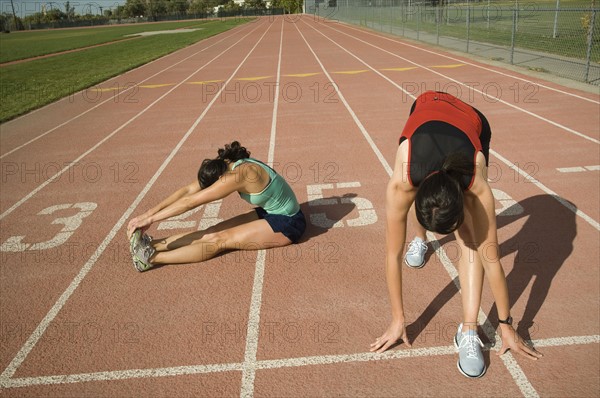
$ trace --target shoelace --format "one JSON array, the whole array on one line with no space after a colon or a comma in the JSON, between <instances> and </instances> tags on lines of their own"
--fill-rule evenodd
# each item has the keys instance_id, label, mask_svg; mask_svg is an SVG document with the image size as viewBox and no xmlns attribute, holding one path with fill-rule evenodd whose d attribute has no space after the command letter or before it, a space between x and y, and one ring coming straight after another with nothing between
<instances>
[{"instance_id":1,"label":"shoelace","mask_svg":"<svg viewBox=\"0 0 600 398\"><path fill-rule=\"evenodd\" d=\"M409 245L407 252L407 254L412 255L416 255L420 253L420 251L428 249L426 244L422 242L412 241Z\"/></svg>"},{"instance_id":2,"label":"shoelace","mask_svg":"<svg viewBox=\"0 0 600 398\"><path fill-rule=\"evenodd\" d=\"M150 245L153 239L152 237L144 233L141 239L142 243L146 246Z\"/></svg>"},{"instance_id":3,"label":"shoelace","mask_svg":"<svg viewBox=\"0 0 600 398\"><path fill-rule=\"evenodd\" d=\"M460 342L459 349L465 347L466 347L467 351L467 358L474 359L478 359L477 346L478 343L483 349L484 345L483 344L477 335L463 334Z\"/></svg>"},{"instance_id":4,"label":"shoelace","mask_svg":"<svg viewBox=\"0 0 600 398\"><path fill-rule=\"evenodd\" d=\"M151 258L155 251L155 250L152 246L148 245L147 245L142 248L142 252L144 260L149 263L150 256Z\"/></svg>"}]
</instances>

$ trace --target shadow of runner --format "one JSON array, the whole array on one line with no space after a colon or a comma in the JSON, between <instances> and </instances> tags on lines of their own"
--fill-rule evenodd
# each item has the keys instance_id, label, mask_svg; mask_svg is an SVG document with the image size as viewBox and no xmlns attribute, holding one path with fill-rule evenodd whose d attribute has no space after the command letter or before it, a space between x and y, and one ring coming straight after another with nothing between
<instances>
[{"instance_id":1,"label":"shadow of runner","mask_svg":"<svg viewBox=\"0 0 600 398\"><path fill-rule=\"evenodd\" d=\"M575 213L567 208L551 195L538 195L524 200L507 209L497 217L497 225L499 229L522 218L528 217L522 228L511 239L500 243L501 258L516 252L513 268L506 278L509 292L509 300L511 307L522 295L533 279L533 283L522 319L517 323L516 331L526 340L531 340L530 330L534 324L535 317L541 308L548 294L553 279L573 250L573 242L577 234ZM412 342L423 332L436 314L458 291L458 278L448 283L436 296L418 318L406 328ZM495 302L488 315L489 326L496 330L499 323ZM438 241L441 246L454 240L454 235L449 235ZM575 211L577 206L568 202ZM457 314L458 320L461 314Z\"/></svg>"},{"instance_id":2,"label":"shadow of runner","mask_svg":"<svg viewBox=\"0 0 600 398\"><path fill-rule=\"evenodd\" d=\"M325 198L312 200L301 204L301 208L306 217L307 229L298 243L301 244L328 231L341 223L343 219L355 209L357 205L351 200L358 195L354 193L349 193L342 196L333 196Z\"/></svg>"},{"instance_id":3,"label":"shadow of runner","mask_svg":"<svg viewBox=\"0 0 600 398\"><path fill-rule=\"evenodd\" d=\"M552 281L573 250L573 242L577 234L576 219L576 214L563 205L554 197L550 195L539 195L525 199L519 203L524 209L523 213L515 218L528 217L526 222L519 232L510 239L500 244L500 252L503 257L511 253L516 252L513 268L506 278L509 292L509 301L512 306L523 294L528 285L533 281L532 286L523 315L516 327L517 332L526 340L531 340L531 329L534 325L534 320L541 308L551 287ZM495 302L488 315L488 319L494 326L498 325L498 316ZM502 217L498 225L498 229L514 221L514 217ZM573 203L568 202L574 210L578 209Z\"/></svg>"}]
</instances>

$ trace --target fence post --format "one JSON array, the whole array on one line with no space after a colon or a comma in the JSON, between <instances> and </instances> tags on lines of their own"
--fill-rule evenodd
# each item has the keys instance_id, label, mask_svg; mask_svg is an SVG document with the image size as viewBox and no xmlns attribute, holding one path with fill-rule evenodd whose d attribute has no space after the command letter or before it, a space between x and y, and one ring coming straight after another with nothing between
<instances>
[{"instance_id":1,"label":"fence post","mask_svg":"<svg viewBox=\"0 0 600 398\"><path fill-rule=\"evenodd\" d=\"M553 38L556 38L558 35L558 17L560 4L560 0L557 0L556 2L556 6L554 19L553 34Z\"/></svg>"},{"instance_id":2,"label":"fence post","mask_svg":"<svg viewBox=\"0 0 600 398\"><path fill-rule=\"evenodd\" d=\"M510 64L513 65L514 63L514 58L515 38L516 33L517 13L517 8L513 9L513 21L512 28L511 43L510 60Z\"/></svg>"},{"instance_id":3,"label":"fence post","mask_svg":"<svg viewBox=\"0 0 600 398\"><path fill-rule=\"evenodd\" d=\"M383 31L383 0L379 0L379 8L380 12L379 13L379 17L380 31L384 32Z\"/></svg>"},{"instance_id":4,"label":"fence post","mask_svg":"<svg viewBox=\"0 0 600 398\"><path fill-rule=\"evenodd\" d=\"M439 45L440 31L439 33L441 21L440 13L440 10L441 8L439 4L436 7L436 44Z\"/></svg>"},{"instance_id":5,"label":"fence post","mask_svg":"<svg viewBox=\"0 0 600 398\"><path fill-rule=\"evenodd\" d=\"M390 0L390 34L393 34L393 29L394 15L394 11L393 0Z\"/></svg>"},{"instance_id":6,"label":"fence post","mask_svg":"<svg viewBox=\"0 0 600 398\"><path fill-rule=\"evenodd\" d=\"M467 1L467 13L466 18L467 22L467 28L466 49L466 53L469 53L470 30L471 10L471 6L469 1Z\"/></svg>"},{"instance_id":7,"label":"fence post","mask_svg":"<svg viewBox=\"0 0 600 398\"><path fill-rule=\"evenodd\" d=\"M417 19L417 40L421 39L420 38L420 28L421 12L421 8L419 4L417 7L418 12Z\"/></svg>"},{"instance_id":8,"label":"fence post","mask_svg":"<svg viewBox=\"0 0 600 398\"><path fill-rule=\"evenodd\" d=\"M401 9L400 13L402 26L402 36L405 37L405 18L406 16L404 6L405 8L404 3L401 3Z\"/></svg>"},{"instance_id":9,"label":"fence post","mask_svg":"<svg viewBox=\"0 0 600 398\"><path fill-rule=\"evenodd\" d=\"M592 10L592 14L589 27L588 29L587 40L586 63L584 82L589 83L589 73L591 58L591 56L593 41L594 30L596 17L596 9Z\"/></svg>"},{"instance_id":10,"label":"fence post","mask_svg":"<svg viewBox=\"0 0 600 398\"><path fill-rule=\"evenodd\" d=\"M371 27L374 31L375 29L375 9L374 2L377 0L372 0L371 2L372 18L372 22Z\"/></svg>"}]
</instances>

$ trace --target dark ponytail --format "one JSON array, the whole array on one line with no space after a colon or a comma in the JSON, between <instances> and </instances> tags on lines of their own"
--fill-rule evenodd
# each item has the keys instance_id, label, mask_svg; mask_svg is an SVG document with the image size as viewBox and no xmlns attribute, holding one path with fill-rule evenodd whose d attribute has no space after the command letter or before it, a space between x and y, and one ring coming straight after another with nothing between
<instances>
[{"instance_id":1,"label":"dark ponytail","mask_svg":"<svg viewBox=\"0 0 600 398\"><path fill-rule=\"evenodd\" d=\"M233 162L250 157L250 152L237 141L235 141L230 144L225 144L225 148L218 149L218 158L223 160L227 160Z\"/></svg>"},{"instance_id":2,"label":"dark ponytail","mask_svg":"<svg viewBox=\"0 0 600 398\"><path fill-rule=\"evenodd\" d=\"M473 173L473 162L464 154L459 152L448 155L445 159L440 170L433 172L420 183L415 200L416 215L419 222L427 230L442 234L448 234L456 230L464 222L463 193L464 185L463 181L466 177L471 178Z\"/></svg>"},{"instance_id":3,"label":"dark ponytail","mask_svg":"<svg viewBox=\"0 0 600 398\"><path fill-rule=\"evenodd\" d=\"M462 184L465 177L469 182L473 174L474 166L473 160L468 157L468 156L461 152L454 152L446 157L441 167L440 171L447 174L454 179L460 184Z\"/></svg>"},{"instance_id":4,"label":"dark ponytail","mask_svg":"<svg viewBox=\"0 0 600 398\"><path fill-rule=\"evenodd\" d=\"M215 159L205 159L200 166L198 173L198 179L201 189L207 188L214 184L228 169L228 162L230 163L250 157L250 152L237 141L235 141L230 144L225 144L225 148L218 149L218 157Z\"/></svg>"}]
</instances>

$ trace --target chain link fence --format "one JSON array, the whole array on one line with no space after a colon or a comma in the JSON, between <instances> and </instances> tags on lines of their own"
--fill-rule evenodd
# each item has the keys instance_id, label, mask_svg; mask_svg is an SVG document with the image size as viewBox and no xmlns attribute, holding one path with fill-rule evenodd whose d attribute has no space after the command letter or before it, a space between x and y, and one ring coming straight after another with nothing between
<instances>
[{"instance_id":1,"label":"chain link fence","mask_svg":"<svg viewBox=\"0 0 600 398\"><path fill-rule=\"evenodd\" d=\"M425 42L526 68L600 86L600 8L591 8L592 1L568 2L569 8L560 6L560 1L543 1L531 2L482 0L478 1L436 0L305 0L305 13L332 20L337 20L387 33Z\"/></svg>"}]
</instances>

